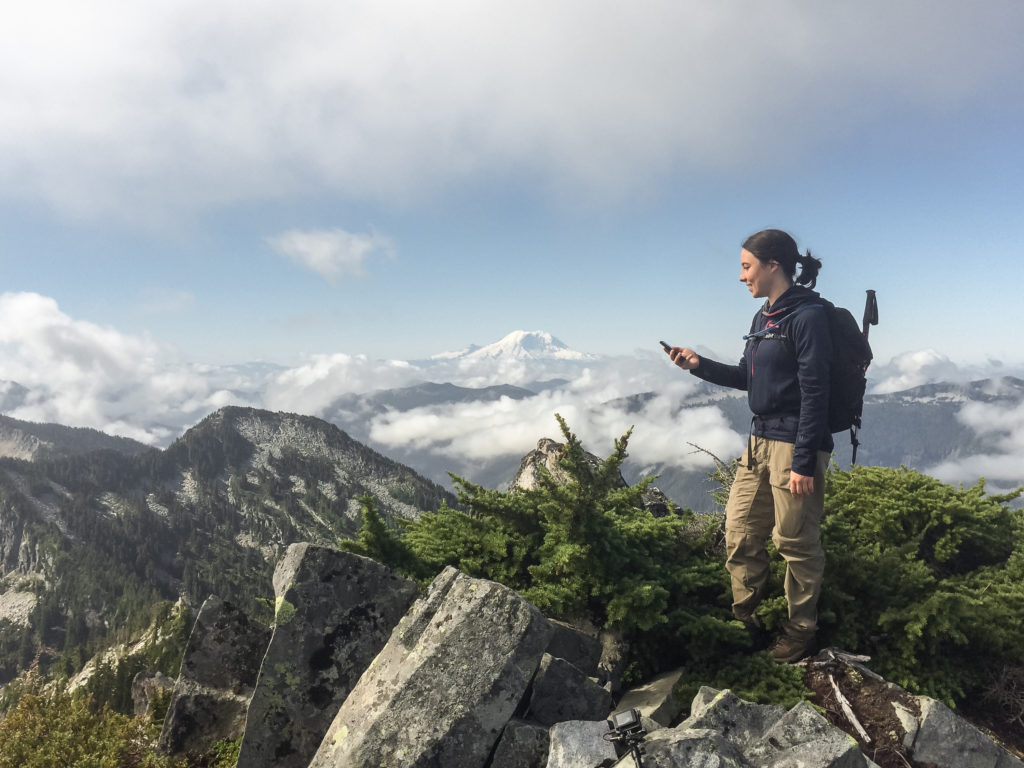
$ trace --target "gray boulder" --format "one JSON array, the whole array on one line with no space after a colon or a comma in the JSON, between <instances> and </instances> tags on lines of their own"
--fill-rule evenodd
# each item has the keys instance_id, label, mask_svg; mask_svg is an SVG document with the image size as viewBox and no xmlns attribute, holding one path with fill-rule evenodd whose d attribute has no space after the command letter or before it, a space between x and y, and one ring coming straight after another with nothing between
<instances>
[{"instance_id":1,"label":"gray boulder","mask_svg":"<svg viewBox=\"0 0 1024 768\"><path fill-rule=\"evenodd\" d=\"M549 747L549 728L514 719L507 724L500 737L488 768L542 768L546 766Z\"/></svg>"},{"instance_id":2,"label":"gray boulder","mask_svg":"<svg viewBox=\"0 0 1024 768\"><path fill-rule=\"evenodd\" d=\"M306 768L339 708L415 598L416 584L393 574L388 568L370 559L340 551L303 543L291 545L275 570L276 622L250 703L238 763L249 768Z\"/></svg>"},{"instance_id":3,"label":"gray boulder","mask_svg":"<svg viewBox=\"0 0 1024 768\"><path fill-rule=\"evenodd\" d=\"M760 739L769 728L785 714L785 708L775 705L758 705L741 699L728 690L718 691L703 685L691 704L691 715L678 726L679 730L701 729L718 731L731 741L743 743L754 742Z\"/></svg>"},{"instance_id":4,"label":"gray boulder","mask_svg":"<svg viewBox=\"0 0 1024 768\"><path fill-rule=\"evenodd\" d=\"M618 711L636 709L644 716L649 717L663 726L670 726L682 712L682 702L673 694L673 689L682 677L682 670L674 670L657 676L643 685L631 689L624 694L616 707Z\"/></svg>"},{"instance_id":5,"label":"gray boulder","mask_svg":"<svg viewBox=\"0 0 1024 768\"><path fill-rule=\"evenodd\" d=\"M235 739L242 733L249 699L254 689L260 665L272 632L269 628L251 621L240 610L212 595L203 603L185 649L180 670L158 743L158 749L165 754L205 753L215 741Z\"/></svg>"},{"instance_id":6,"label":"gray boulder","mask_svg":"<svg viewBox=\"0 0 1024 768\"><path fill-rule=\"evenodd\" d=\"M719 692L703 687L693 703L691 716L676 728L660 730L646 737L644 765L650 768L681 768L692 765L719 766L723 768L869 768L875 765L863 755L854 739L831 725L808 702L802 702L787 712L782 707L759 705L743 701L727 690Z\"/></svg>"},{"instance_id":7,"label":"gray boulder","mask_svg":"<svg viewBox=\"0 0 1024 768\"><path fill-rule=\"evenodd\" d=\"M752 768L739 748L721 732L709 729L663 729L645 738L643 763L646 768L687 768L691 766L705 766L717 768ZM631 756L626 756L617 765L630 767L633 763Z\"/></svg>"},{"instance_id":8,"label":"gray boulder","mask_svg":"<svg viewBox=\"0 0 1024 768\"><path fill-rule=\"evenodd\" d=\"M546 651L553 656L567 660L588 676L597 676L602 653L602 643L597 630L591 627L589 631L555 620L549 620L553 628L553 635Z\"/></svg>"},{"instance_id":9,"label":"gray boulder","mask_svg":"<svg viewBox=\"0 0 1024 768\"><path fill-rule=\"evenodd\" d=\"M597 720L607 718L612 706L612 694L566 660L544 654L533 682L528 714L530 718L544 725L553 725L559 722L573 720Z\"/></svg>"},{"instance_id":10,"label":"gray boulder","mask_svg":"<svg viewBox=\"0 0 1024 768\"><path fill-rule=\"evenodd\" d=\"M552 627L539 611L510 589L493 582L470 578L449 566L435 579L426 596L417 601L393 632L384 648L360 679L339 710L309 768L351 768L398 764L427 768L483 768L502 731L520 703L551 637Z\"/></svg>"},{"instance_id":11,"label":"gray boulder","mask_svg":"<svg viewBox=\"0 0 1024 768\"><path fill-rule=\"evenodd\" d=\"M802 766L828 768L862 768L870 764L860 749L855 739L832 725L805 700L794 707L775 723L765 734L762 742L752 744L747 751L748 756L755 758L762 753L772 766Z\"/></svg>"},{"instance_id":12,"label":"gray boulder","mask_svg":"<svg viewBox=\"0 0 1024 768\"><path fill-rule=\"evenodd\" d=\"M612 743L604 738L610 732L606 721L568 721L554 725L549 732L550 744L546 768L593 768L609 760L615 760L616 752Z\"/></svg>"},{"instance_id":13,"label":"gray boulder","mask_svg":"<svg viewBox=\"0 0 1024 768\"><path fill-rule=\"evenodd\" d=\"M909 752L915 762L932 764L938 768L1024 768L1024 763L994 742L976 727L954 713L945 704L924 696L918 698L920 714Z\"/></svg>"}]
</instances>

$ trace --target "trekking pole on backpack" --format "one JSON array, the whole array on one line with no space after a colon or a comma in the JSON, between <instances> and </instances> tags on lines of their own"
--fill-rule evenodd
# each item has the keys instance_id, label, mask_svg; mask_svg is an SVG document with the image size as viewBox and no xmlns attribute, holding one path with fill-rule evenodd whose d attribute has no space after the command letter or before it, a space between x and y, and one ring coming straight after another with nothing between
<instances>
[{"instance_id":1,"label":"trekking pole on backpack","mask_svg":"<svg viewBox=\"0 0 1024 768\"><path fill-rule=\"evenodd\" d=\"M870 326L878 324L878 308L875 290L870 289L866 290L866 300L862 324L862 334L866 346L868 341ZM856 461L857 449L859 445L858 433L860 425L860 415L859 412L851 428L851 442L852 448L851 465L855 465ZM866 370L871 358L869 346L867 359L864 363L862 374L866 374Z\"/></svg>"},{"instance_id":2,"label":"trekking pole on backpack","mask_svg":"<svg viewBox=\"0 0 1024 768\"><path fill-rule=\"evenodd\" d=\"M868 289L866 292L866 301L863 318L862 327L863 335L866 341L869 335L870 325L878 325L878 308L875 290Z\"/></svg>"}]
</instances>

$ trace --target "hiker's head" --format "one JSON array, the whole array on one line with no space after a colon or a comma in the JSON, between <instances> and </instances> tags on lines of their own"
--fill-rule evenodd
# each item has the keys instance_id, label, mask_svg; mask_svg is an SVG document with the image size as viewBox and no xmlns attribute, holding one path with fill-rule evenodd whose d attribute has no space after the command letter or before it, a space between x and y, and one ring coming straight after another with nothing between
<instances>
[{"instance_id":1,"label":"hiker's head","mask_svg":"<svg viewBox=\"0 0 1024 768\"><path fill-rule=\"evenodd\" d=\"M813 289L822 261L812 257L809 249L805 255L801 255L793 238L786 232L776 229L767 229L756 233L747 238L741 247L766 265L774 262L778 264L787 280L791 283L795 282ZM800 264L800 274L796 276L796 266Z\"/></svg>"}]
</instances>

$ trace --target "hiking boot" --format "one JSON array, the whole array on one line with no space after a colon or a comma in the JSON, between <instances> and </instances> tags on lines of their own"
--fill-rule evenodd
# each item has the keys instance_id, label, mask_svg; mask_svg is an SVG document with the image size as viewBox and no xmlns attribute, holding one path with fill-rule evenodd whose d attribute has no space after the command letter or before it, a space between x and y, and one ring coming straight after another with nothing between
<instances>
[{"instance_id":1,"label":"hiking boot","mask_svg":"<svg viewBox=\"0 0 1024 768\"><path fill-rule=\"evenodd\" d=\"M792 663L811 655L817 650L814 634L801 636L784 633L777 638L771 649L772 658L778 663Z\"/></svg>"},{"instance_id":2,"label":"hiking boot","mask_svg":"<svg viewBox=\"0 0 1024 768\"><path fill-rule=\"evenodd\" d=\"M756 652L764 650L770 646L770 636L759 618L755 615L752 615L736 619L742 623L748 634L752 651Z\"/></svg>"}]
</instances>

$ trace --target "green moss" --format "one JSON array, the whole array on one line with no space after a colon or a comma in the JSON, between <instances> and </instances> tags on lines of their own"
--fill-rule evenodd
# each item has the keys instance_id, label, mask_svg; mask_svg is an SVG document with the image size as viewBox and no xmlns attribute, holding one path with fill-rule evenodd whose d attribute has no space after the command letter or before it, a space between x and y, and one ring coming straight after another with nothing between
<instances>
[{"instance_id":1,"label":"green moss","mask_svg":"<svg viewBox=\"0 0 1024 768\"><path fill-rule=\"evenodd\" d=\"M294 617L296 610L295 606L289 602L283 597L277 597L275 604L275 623L280 626L288 624Z\"/></svg>"}]
</instances>

